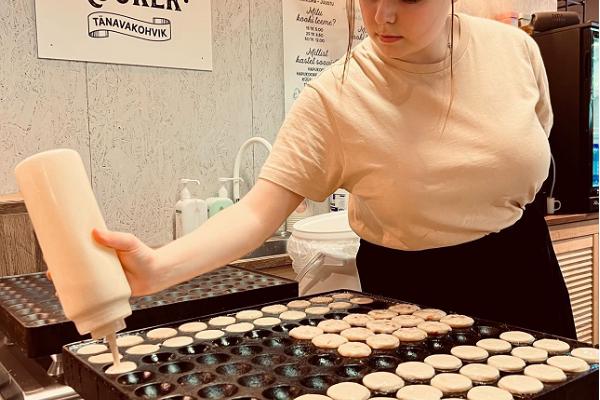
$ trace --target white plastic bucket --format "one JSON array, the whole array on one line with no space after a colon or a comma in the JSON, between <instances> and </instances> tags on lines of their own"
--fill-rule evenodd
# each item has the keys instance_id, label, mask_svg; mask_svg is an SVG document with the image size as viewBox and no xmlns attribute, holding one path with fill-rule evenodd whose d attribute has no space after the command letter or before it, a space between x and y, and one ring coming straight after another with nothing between
<instances>
[{"instance_id":1,"label":"white plastic bucket","mask_svg":"<svg viewBox=\"0 0 600 400\"><path fill-rule=\"evenodd\" d=\"M300 295L305 295L340 289L361 290L356 264L356 256L359 245L359 238L352 230L349 225L347 211L314 216L301 220L294 224L291 237L288 241L287 250L293 262L292 266L297 275L299 285Z\"/></svg>"}]
</instances>

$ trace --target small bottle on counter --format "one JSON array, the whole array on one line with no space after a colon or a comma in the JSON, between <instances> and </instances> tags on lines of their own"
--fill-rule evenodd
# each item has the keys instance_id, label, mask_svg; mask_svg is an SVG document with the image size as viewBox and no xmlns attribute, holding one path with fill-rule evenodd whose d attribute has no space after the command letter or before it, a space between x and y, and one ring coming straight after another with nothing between
<instances>
[{"instance_id":1,"label":"small bottle on counter","mask_svg":"<svg viewBox=\"0 0 600 400\"><path fill-rule=\"evenodd\" d=\"M119 361L114 347L115 333L125 328L125 318L132 313L129 301L131 290L115 251L99 244L94 240L91 233L93 228L107 228L101 214L80 156L76 151L68 149L57 149L36 154L22 161L16 166L15 174L37 237L53 280L59 300L66 316L75 323L76 328L81 335L90 333L94 340L107 337L112 344L116 365Z\"/></svg>"}]
</instances>

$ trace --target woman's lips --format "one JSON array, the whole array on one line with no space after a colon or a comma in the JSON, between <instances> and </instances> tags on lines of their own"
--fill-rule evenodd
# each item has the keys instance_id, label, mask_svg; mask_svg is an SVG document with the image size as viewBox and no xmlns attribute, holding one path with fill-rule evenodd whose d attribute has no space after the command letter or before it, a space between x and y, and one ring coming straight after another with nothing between
<instances>
[{"instance_id":1,"label":"woman's lips","mask_svg":"<svg viewBox=\"0 0 600 400\"><path fill-rule=\"evenodd\" d=\"M402 36L388 35L384 35L378 34L378 38L380 42L385 43L393 43L398 41L403 38Z\"/></svg>"}]
</instances>

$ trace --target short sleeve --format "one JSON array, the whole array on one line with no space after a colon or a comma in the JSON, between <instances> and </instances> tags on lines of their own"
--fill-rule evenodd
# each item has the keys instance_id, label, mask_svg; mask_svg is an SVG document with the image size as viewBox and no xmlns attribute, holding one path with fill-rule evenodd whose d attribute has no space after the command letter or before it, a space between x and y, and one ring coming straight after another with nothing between
<instances>
[{"instance_id":1,"label":"short sleeve","mask_svg":"<svg viewBox=\"0 0 600 400\"><path fill-rule=\"evenodd\" d=\"M304 89L290 110L278 134L271 153L262 168L259 178L266 179L300 195L315 201L322 201L341 185L343 168L343 157L333 116L322 95L312 86L308 85Z\"/></svg>"},{"instance_id":2,"label":"short sleeve","mask_svg":"<svg viewBox=\"0 0 600 400\"><path fill-rule=\"evenodd\" d=\"M531 37L527 37L527 45L529 52L531 64L534 72L539 90L539 99L536 105L535 110L539 120L548 138L553 124L553 113L551 103L548 80L545 67L543 61L538 45Z\"/></svg>"}]
</instances>

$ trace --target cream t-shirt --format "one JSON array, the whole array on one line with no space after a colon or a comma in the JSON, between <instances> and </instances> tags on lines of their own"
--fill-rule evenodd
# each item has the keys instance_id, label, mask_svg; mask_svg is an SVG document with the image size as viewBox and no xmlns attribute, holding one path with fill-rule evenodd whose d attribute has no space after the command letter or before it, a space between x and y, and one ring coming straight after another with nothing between
<instances>
[{"instance_id":1,"label":"cream t-shirt","mask_svg":"<svg viewBox=\"0 0 600 400\"><path fill-rule=\"evenodd\" d=\"M418 250L454 245L474 240L512 225L521 217L525 205L531 202L548 174L550 158L548 136L553 120L546 74L538 47L534 40L517 28L486 19L460 14L460 39L453 56L454 99L445 129L442 131L450 97L450 58L435 64L413 64L385 57L368 37L356 47L349 63L346 79L341 83L344 58L334 64L306 86L288 114L278 135L272 152L262 169L260 178L271 181L312 200L322 201L340 186L350 191L349 216L351 227L362 239L387 247L405 250Z\"/></svg>"}]
</instances>

